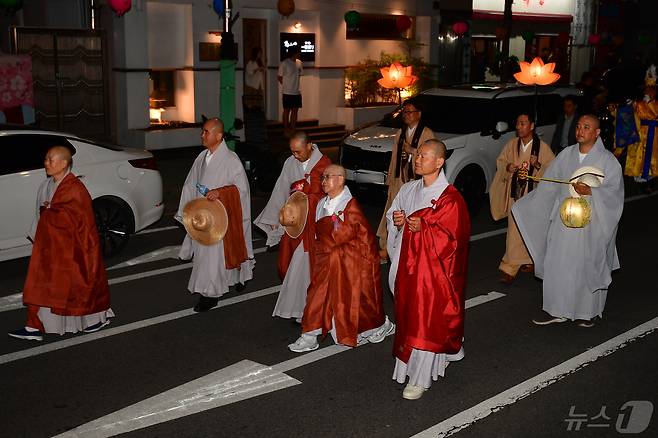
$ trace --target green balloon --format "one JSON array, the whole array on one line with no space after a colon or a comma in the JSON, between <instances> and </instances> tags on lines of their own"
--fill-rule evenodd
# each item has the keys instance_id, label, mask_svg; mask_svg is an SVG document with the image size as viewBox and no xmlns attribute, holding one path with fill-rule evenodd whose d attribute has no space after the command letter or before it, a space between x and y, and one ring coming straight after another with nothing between
<instances>
[{"instance_id":1,"label":"green balloon","mask_svg":"<svg viewBox=\"0 0 658 438\"><path fill-rule=\"evenodd\" d=\"M361 17L360 13L354 10L350 10L344 15L344 19L347 25L348 30L349 29L353 29L357 28L360 23L361 19Z\"/></svg>"},{"instance_id":2,"label":"green balloon","mask_svg":"<svg viewBox=\"0 0 658 438\"><path fill-rule=\"evenodd\" d=\"M639 44L644 45L649 44L651 40L651 39L649 36L645 35L640 35L639 34L638 39Z\"/></svg>"},{"instance_id":3,"label":"green balloon","mask_svg":"<svg viewBox=\"0 0 658 438\"><path fill-rule=\"evenodd\" d=\"M529 42L533 40L535 36L535 34L533 31L527 30L529 31L524 31L522 34L522 39L523 37L524 41Z\"/></svg>"},{"instance_id":4,"label":"green balloon","mask_svg":"<svg viewBox=\"0 0 658 438\"><path fill-rule=\"evenodd\" d=\"M23 5L23 0L0 0L0 7L17 10L21 9Z\"/></svg>"}]
</instances>

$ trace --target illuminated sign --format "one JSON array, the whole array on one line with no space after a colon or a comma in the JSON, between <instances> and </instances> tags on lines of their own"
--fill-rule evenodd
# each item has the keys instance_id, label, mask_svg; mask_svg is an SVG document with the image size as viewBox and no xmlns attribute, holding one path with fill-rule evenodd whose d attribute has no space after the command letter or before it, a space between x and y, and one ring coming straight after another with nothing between
<instances>
[{"instance_id":1,"label":"illuminated sign","mask_svg":"<svg viewBox=\"0 0 658 438\"><path fill-rule=\"evenodd\" d=\"M315 54L316 50L315 45L315 33L280 33L280 61L288 57L289 53L294 50L299 50L300 54L300 60L303 62L315 62Z\"/></svg>"},{"instance_id":2,"label":"illuminated sign","mask_svg":"<svg viewBox=\"0 0 658 438\"><path fill-rule=\"evenodd\" d=\"M517 13L535 15L573 15L575 6L575 0L515 0L512 6L513 13ZM473 11L503 13L504 9L505 1L501 0L473 0Z\"/></svg>"}]
</instances>

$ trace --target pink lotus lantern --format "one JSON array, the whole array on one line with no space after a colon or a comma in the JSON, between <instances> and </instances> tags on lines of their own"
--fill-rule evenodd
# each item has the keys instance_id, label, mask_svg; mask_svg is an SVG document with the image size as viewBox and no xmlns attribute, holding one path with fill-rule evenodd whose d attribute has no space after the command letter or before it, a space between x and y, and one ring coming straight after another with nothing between
<instances>
[{"instance_id":1,"label":"pink lotus lantern","mask_svg":"<svg viewBox=\"0 0 658 438\"><path fill-rule=\"evenodd\" d=\"M384 67L380 69L382 76L383 77L377 81L382 87L390 89L404 89L414 84L418 80L417 76L413 75L413 70L411 66L404 67L400 62L396 61L388 67Z\"/></svg>"},{"instance_id":2,"label":"pink lotus lantern","mask_svg":"<svg viewBox=\"0 0 658 438\"><path fill-rule=\"evenodd\" d=\"M115 12L118 17L122 16L131 9L131 0L108 0L108 6Z\"/></svg>"},{"instance_id":3,"label":"pink lotus lantern","mask_svg":"<svg viewBox=\"0 0 658 438\"><path fill-rule=\"evenodd\" d=\"M548 85L554 83L560 78L559 74L553 72L556 63L550 63L544 64L541 58L535 57L531 63L525 62L523 61L519 62L520 72L514 74L515 79L519 82L528 85Z\"/></svg>"}]
</instances>

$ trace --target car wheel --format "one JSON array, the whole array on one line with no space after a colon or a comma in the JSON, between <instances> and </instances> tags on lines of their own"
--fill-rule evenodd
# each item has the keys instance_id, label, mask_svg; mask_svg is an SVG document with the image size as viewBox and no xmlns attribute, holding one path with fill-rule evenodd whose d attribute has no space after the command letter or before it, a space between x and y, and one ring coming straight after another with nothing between
<instances>
[{"instance_id":1,"label":"car wheel","mask_svg":"<svg viewBox=\"0 0 658 438\"><path fill-rule=\"evenodd\" d=\"M454 184L456 188L460 191L466 202L471 216L476 216L481 209L486 189L486 183L484 175L479 166L472 164L465 167L458 175Z\"/></svg>"},{"instance_id":2,"label":"car wheel","mask_svg":"<svg viewBox=\"0 0 658 438\"><path fill-rule=\"evenodd\" d=\"M132 212L130 208L123 200L113 197L107 197L105 198L99 198L93 201L93 206L102 252L105 257L111 257L117 254L124 248L128 241L130 234L134 232L134 220Z\"/></svg>"}]
</instances>

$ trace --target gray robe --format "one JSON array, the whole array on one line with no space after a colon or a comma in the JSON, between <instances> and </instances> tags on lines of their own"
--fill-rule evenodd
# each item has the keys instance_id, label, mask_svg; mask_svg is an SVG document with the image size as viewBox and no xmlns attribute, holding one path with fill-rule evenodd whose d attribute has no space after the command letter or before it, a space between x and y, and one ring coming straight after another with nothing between
<instances>
[{"instance_id":1,"label":"gray robe","mask_svg":"<svg viewBox=\"0 0 658 438\"><path fill-rule=\"evenodd\" d=\"M186 235L180 250L179 258L187 260L193 257L193 268L187 289L192 293L197 293L209 297L219 297L228 292L229 287L239 282L244 283L252 278L252 273L255 263L252 246L250 199L250 192L248 180L242 164L236 154L227 148L226 144L223 140L214 153L210 161L206 166L205 161L208 150L202 151L195 160L188 174L183 187L178 211L175 215L175 219L182 222L183 209L189 201L203 196L197 189L197 182L210 189L214 189L235 184L239 192L242 211L243 232L246 246L248 259L237 269L226 269L225 264L223 240L211 246L201 245Z\"/></svg>"},{"instance_id":2,"label":"gray robe","mask_svg":"<svg viewBox=\"0 0 658 438\"><path fill-rule=\"evenodd\" d=\"M516 202L512 208L512 213L535 265L535 275L543 280L543 309L552 316L588 320L596 316L602 316L612 271L620 267L615 244L617 228L623 210L624 192L622 169L615 156L605 149L599 137L594 146L580 163L579 158L579 148L577 144L565 148L551 164L544 177L568 181L574 172L582 166L593 166L603 171L605 176L600 187L593 187L591 196L584 197L592 207L591 222L583 228L568 228L561 221L559 211L562 201L571 196L567 184L542 183L533 191Z\"/></svg>"},{"instance_id":3,"label":"gray robe","mask_svg":"<svg viewBox=\"0 0 658 438\"><path fill-rule=\"evenodd\" d=\"M284 229L279 222L279 212L289 197L291 184L304 178L314 167L323 156L319 150L314 144L311 156L305 169L300 161L293 156L289 157L285 162L266 206L258 217L254 220L254 224L267 234L267 246L273 246L279 243L284 233ZM310 284L310 262L308 253L304 251L302 243L295 250L285 277L272 315L287 318L301 318L306 301L307 290Z\"/></svg>"}]
</instances>

